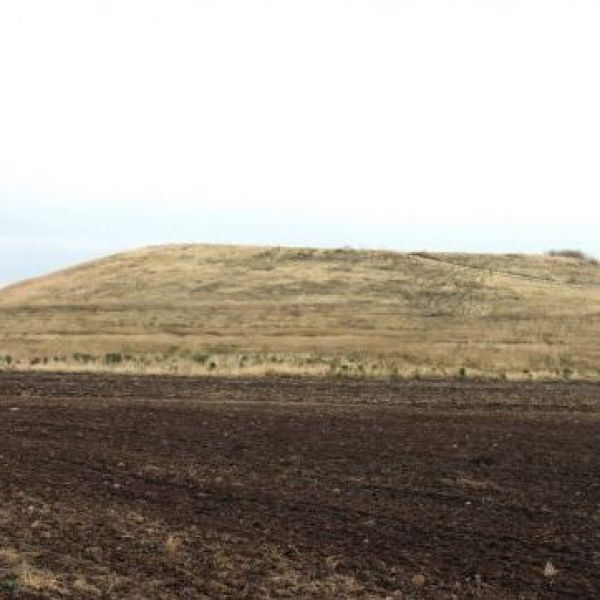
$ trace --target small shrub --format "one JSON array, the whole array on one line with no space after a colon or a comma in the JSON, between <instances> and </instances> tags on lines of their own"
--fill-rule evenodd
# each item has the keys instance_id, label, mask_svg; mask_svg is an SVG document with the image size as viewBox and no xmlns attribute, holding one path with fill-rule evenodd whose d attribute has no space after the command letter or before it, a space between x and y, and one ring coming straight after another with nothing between
<instances>
[{"instance_id":1,"label":"small shrub","mask_svg":"<svg viewBox=\"0 0 600 600\"><path fill-rule=\"evenodd\" d=\"M565 249L561 250L551 250L547 253L549 256L556 257L568 258L581 261L585 261L590 262L594 264L598 264L598 261L594 258L586 254L580 250L574 249Z\"/></svg>"},{"instance_id":2,"label":"small shrub","mask_svg":"<svg viewBox=\"0 0 600 600\"><path fill-rule=\"evenodd\" d=\"M315 364L319 364L323 363L323 361L321 357L311 355L311 356L306 357L303 362L310 365Z\"/></svg>"},{"instance_id":3,"label":"small shrub","mask_svg":"<svg viewBox=\"0 0 600 600\"><path fill-rule=\"evenodd\" d=\"M192 361L203 365L207 363L210 357L210 354L204 353L194 353L191 357Z\"/></svg>"},{"instance_id":4,"label":"small shrub","mask_svg":"<svg viewBox=\"0 0 600 600\"><path fill-rule=\"evenodd\" d=\"M84 353L80 353L76 352L77 353L73 353L73 359L77 362L86 364L93 361L95 359L92 355Z\"/></svg>"},{"instance_id":5,"label":"small shrub","mask_svg":"<svg viewBox=\"0 0 600 600\"><path fill-rule=\"evenodd\" d=\"M121 353L115 352L110 352L112 353L107 353L105 356L105 363L110 365L122 363L123 361L123 357Z\"/></svg>"},{"instance_id":6,"label":"small shrub","mask_svg":"<svg viewBox=\"0 0 600 600\"><path fill-rule=\"evenodd\" d=\"M572 377L573 373L572 369L568 367L567 367L563 369L562 374L563 379L568 380Z\"/></svg>"},{"instance_id":7,"label":"small shrub","mask_svg":"<svg viewBox=\"0 0 600 600\"><path fill-rule=\"evenodd\" d=\"M0 581L0 590L7 593L10 596L16 596L19 591L19 581L18 576L14 573L10 572L3 577Z\"/></svg>"}]
</instances>

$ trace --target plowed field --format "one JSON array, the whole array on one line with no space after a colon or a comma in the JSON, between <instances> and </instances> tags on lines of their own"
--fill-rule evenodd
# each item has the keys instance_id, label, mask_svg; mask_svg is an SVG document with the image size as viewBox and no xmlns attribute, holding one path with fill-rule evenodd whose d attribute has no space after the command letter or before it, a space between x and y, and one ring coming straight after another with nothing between
<instances>
[{"instance_id":1,"label":"plowed field","mask_svg":"<svg viewBox=\"0 0 600 600\"><path fill-rule=\"evenodd\" d=\"M579 383L536 384L420 381L394 383L282 378L242 379L145 377L0 372L0 598L600 598L600 385Z\"/></svg>"}]
</instances>

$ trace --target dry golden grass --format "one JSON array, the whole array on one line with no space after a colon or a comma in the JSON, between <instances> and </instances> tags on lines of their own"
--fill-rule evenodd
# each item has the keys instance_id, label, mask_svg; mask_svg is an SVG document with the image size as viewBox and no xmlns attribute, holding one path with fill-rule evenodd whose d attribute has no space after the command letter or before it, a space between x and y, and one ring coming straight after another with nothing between
<instances>
[{"instance_id":1,"label":"dry golden grass","mask_svg":"<svg viewBox=\"0 0 600 600\"><path fill-rule=\"evenodd\" d=\"M506 377L599 377L600 366L600 265L584 258L556 256L439 254L372 251L190 245L146 248L114 256L0 290L0 356L10 355L16 368L116 369L121 371L257 375L268 373L340 374L378 376L488 375ZM123 361L106 365L105 354L121 353Z\"/></svg>"},{"instance_id":2,"label":"dry golden grass","mask_svg":"<svg viewBox=\"0 0 600 600\"><path fill-rule=\"evenodd\" d=\"M22 560L20 555L17 551L12 548L0 548L0 566L5 567L13 567L19 564Z\"/></svg>"},{"instance_id":3,"label":"dry golden grass","mask_svg":"<svg viewBox=\"0 0 600 600\"><path fill-rule=\"evenodd\" d=\"M175 559L178 555L181 549L182 544L182 540L176 535L170 534L165 541L163 548L165 556L169 559Z\"/></svg>"},{"instance_id":4,"label":"dry golden grass","mask_svg":"<svg viewBox=\"0 0 600 600\"><path fill-rule=\"evenodd\" d=\"M7 588L6 581L11 581L14 575L15 589L31 592L60 592L62 589L57 577L52 573L46 570L37 568L33 566L20 554L12 548L0 548L0 569L8 572L9 576L5 573L3 585Z\"/></svg>"}]
</instances>

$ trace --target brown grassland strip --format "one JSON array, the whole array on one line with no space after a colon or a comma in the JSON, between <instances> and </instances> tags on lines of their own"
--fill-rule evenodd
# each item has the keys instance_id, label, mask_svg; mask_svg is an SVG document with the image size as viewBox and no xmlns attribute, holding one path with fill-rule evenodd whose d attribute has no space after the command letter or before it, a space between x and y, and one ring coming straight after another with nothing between
<instances>
[{"instance_id":1,"label":"brown grassland strip","mask_svg":"<svg viewBox=\"0 0 600 600\"><path fill-rule=\"evenodd\" d=\"M576 254L549 256L409 253L361 250L189 245L175 245L140 249L110 257L0 290L0 367L52 370L119 370L144 373L210 374L243 376L276 373L370 377L444 377L460 375L515 379L599 379L600 371L600 265Z\"/></svg>"}]
</instances>

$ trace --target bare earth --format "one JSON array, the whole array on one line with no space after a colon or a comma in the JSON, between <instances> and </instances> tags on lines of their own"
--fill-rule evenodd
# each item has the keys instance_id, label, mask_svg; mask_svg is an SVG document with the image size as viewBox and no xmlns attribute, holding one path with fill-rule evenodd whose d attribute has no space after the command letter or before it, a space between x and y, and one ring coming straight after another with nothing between
<instances>
[{"instance_id":1,"label":"bare earth","mask_svg":"<svg viewBox=\"0 0 600 600\"><path fill-rule=\"evenodd\" d=\"M144 377L0 372L0 598L598 598L600 592L600 386L589 383L530 384L445 381L393 383L283 378L241 379Z\"/></svg>"}]
</instances>

